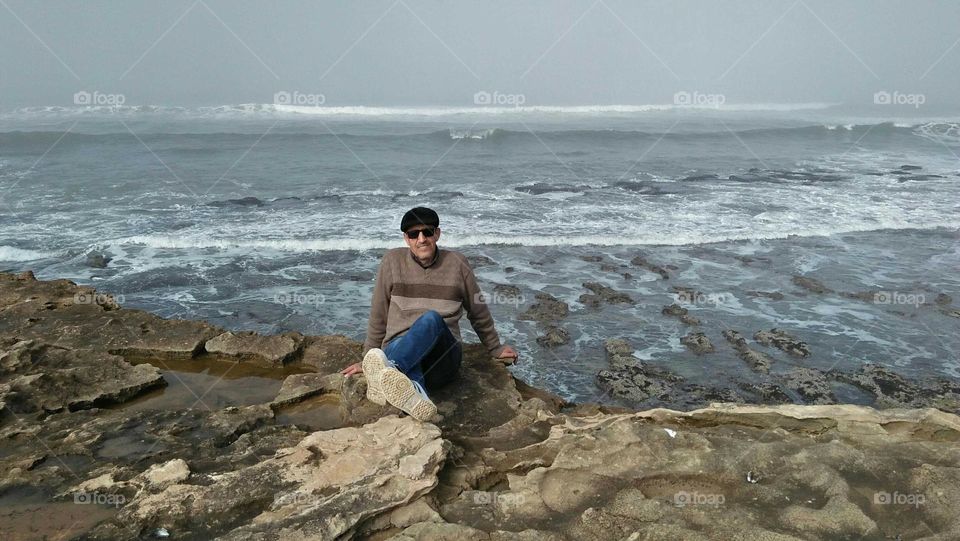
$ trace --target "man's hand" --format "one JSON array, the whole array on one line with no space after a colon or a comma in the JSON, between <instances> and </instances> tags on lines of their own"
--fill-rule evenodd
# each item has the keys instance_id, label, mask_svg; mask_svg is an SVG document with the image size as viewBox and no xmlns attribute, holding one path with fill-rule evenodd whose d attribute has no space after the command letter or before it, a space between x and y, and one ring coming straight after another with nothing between
<instances>
[{"instance_id":1,"label":"man's hand","mask_svg":"<svg viewBox=\"0 0 960 541\"><path fill-rule=\"evenodd\" d=\"M340 371L341 374L348 377L352 375L363 373L361 363L355 363L351 365Z\"/></svg>"},{"instance_id":2,"label":"man's hand","mask_svg":"<svg viewBox=\"0 0 960 541\"><path fill-rule=\"evenodd\" d=\"M503 364L513 364L518 361L519 356L517 352L510 346L505 346L500 354L496 359L505 360ZM507 358L511 361L506 362Z\"/></svg>"}]
</instances>

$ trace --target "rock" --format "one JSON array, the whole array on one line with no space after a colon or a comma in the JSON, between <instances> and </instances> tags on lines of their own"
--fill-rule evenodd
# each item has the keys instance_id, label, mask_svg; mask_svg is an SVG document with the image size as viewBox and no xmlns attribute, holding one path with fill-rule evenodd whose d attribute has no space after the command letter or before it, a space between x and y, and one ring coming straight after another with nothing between
<instances>
[{"instance_id":1,"label":"rock","mask_svg":"<svg viewBox=\"0 0 960 541\"><path fill-rule=\"evenodd\" d=\"M288 539L292 537L326 539L338 538L384 510L404 505L425 494L436 485L438 471L443 463L448 447L436 426L417 422L409 418L386 417L368 425L313 433L291 448L284 449L258 463L219 473L203 484L176 483L155 494L142 494L123 507L116 518L98 526L91 537L134 537L151 526L161 524L182 536L228 539ZM229 516L244 517L239 523Z\"/></svg>"},{"instance_id":2,"label":"rock","mask_svg":"<svg viewBox=\"0 0 960 541\"><path fill-rule=\"evenodd\" d=\"M754 334L754 340L763 345L768 347L773 346L793 356L804 358L810 356L810 351L807 344L792 336L780 329L773 328L769 331L759 331Z\"/></svg>"},{"instance_id":3,"label":"rock","mask_svg":"<svg viewBox=\"0 0 960 541\"><path fill-rule=\"evenodd\" d=\"M506 297L517 298L522 298L522 292L519 287L507 284L496 284L494 287L494 293L500 296Z\"/></svg>"},{"instance_id":4,"label":"rock","mask_svg":"<svg viewBox=\"0 0 960 541\"><path fill-rule=\"evenodd\" d=\"M823 372L812 368L800 367L787 372L782 378L785 385L789 388L797 392L807 403L818 404L832 404L836 403L836 398Z\"/></svg>"},{"instance_id":5,"label":"rock","mask_svg":"<svg viewBox=\"0 0 960 541\"><path fill-rule=\"evenodd\" d=\"M240 206L241 207L260 207L266 204L262 201L255 197L250 196L242 198L219 201L214 201L206 204L209 206L216 207Z\"/></svg>"},{"instance_id":6,"label":"rock","mask_svg":"<svg viewBox=\"0 0 960 541\"><path fill-rule=\"evenodd\" d=\"M747 294L754 297L768 298L777 301L785 299L784 295L780 292L752 291L748 291Z\"/></svg>"},{"instance_id":7,"label":"rock","mask_svg":"<svg viewBox=\"0 0 960 541\"><path fill-rule=\"evenodd\" d=\"M540 323L547 323L556 322L567 317L569 310L567 303L559 300L547 293L540 292L535 295L536 303L524 312L519 315L517 319L538 321Z\"/></svg>"},{"instance_id":8,"label":"rock","mask_svg":"<svg viewBox=\"0 0 960 541\"><path fill-rule=\"evenodd\" d=\"M687 314L689 310L675 303L670 305L664 306L661 312L662 314L675 317L679 317Z\"/></svg>"},{"instance_id":9,"label":"rock","mask_svg":"<svg viewBox=\"0 0 960 541\"><path fill-rule=\"evenodd\" d=\"M108 263L113 259L105 255L96 252L92 252L87 254L85 264L89 267L102 269L107 267Z\"/></svg>"},{"instance_id":10,"label":"rock","mask_svg":"<svg viewBox=\"0 0 960 541\"><path fill-rule=\"evenodd\" d=\"M363 344L341 335L334 335L330 336L312 336L304 338L301 362L305 365L314 368L319 372L325 374L336 373L348 366L361 361Z\"/></svg>"},{"instance_id":11,"label":"rock","mask_svg":"<svg viewBox=\"0 0 960 541\"><path fill-rule=\"evenodd\" d=\"M680 342L697 355L701 355L707 353L711 353L715 351L714 346L704 333L700 332L691 333L681 338Z\"/></svg>"},{"instance_id":12,"label":"rock","mask_svg":"<svg viewBox=\"0 0 960 541\"><path fill-rule=\"evenodd\" d=\"M484 255L479 254L467 256L467 260L472 268L478 268L497 265L497 263L492 259Z\"/></svg>"},{"instance_id":13,"label":"rock","mask_svg":"<svg viewBox=\"0 0 960 541\"><path fill-rule=\"evenodd\" d=\"M769 373L773 360L769 355L752 349L748 346L745 338L738 332L734 330L724 330L722 333L723 337L731 344L738 353L739 357L745 361L749 365L752 370L762 373Z\"/></svg>"},{"instance_id":14,"label":"rock","mask_svg":"<svg viewBox=\"0 0 960 541\"><path fill-rule=\"evenodd\" d=\"M913 165L902 165L899 169L906 171L910 171L921 170L922 168L921 166Z\"/></svg>"},{"instance_id":15,"label":"rock","mask_svg":"<svg viewBox=\"0 0 960 541\"><path fill-rule=\"evenodd\" d=\"M298 353L303 342L303 336L298 333L287 333L280 335L263 336L252 332L226 332L207 341L204 347L208 353L219 354L237 358L239 360L250 360L263 362L271 364L282 364L290 360Z\"/></svg>"},{"instance_id":16,"label":"rock","mask_svg":"<svg viewBox=\"0 0 960 541\"><path fill-rule=\"evenodd\" d=\"M530 185L518 186L513 189L516 191L533 195L539 195L547 193L560 192L566 192L581 193L591 188L586 185L577 186L562 183L553 185L541 182L537 182Z\"/></svg>"},{"instance_id":17,"label":"rock","mask_svg":"<svg viewBox=\"0 0 960 541\"><path fill-rule=\"evenodd\" d=\"M131 365L120 357L100 352L74 350L28 341L0 341L0 398L14 413L73 411L122 403L149 390L167 385L159 370L149 364Z\"/></svg>"},{"instance_id":18,"label":"rock","mask_svg":"<svg viewBox=\"0 0 960 541\"><path fill-rule=\"evenodd\" d=\"M548 327L547 331L544 335L537 337L536 341L541 347L550 348L566 344L569 342L570 338L569 332L562 328L552 325Z\"/></svg>"},{"instance_id":19,"label":"rock","mask_svg":"<svg viewBox=\"0 0 960 541\"><path fill-rule=\"evenodd\" d=\"M223 330L203 322L164 319L144 311L119 308L109 295L103 295L88 287L79 286L67 280L38 281L30 275L15 276L0 273L0 308L6 317L0 318L0 336L46 341L55 336L57 345L66 348L80 348L127 356L146 356L163 359L189 359L202 350L206 340L223 332Z\"/></svg>"},{"instance_id":20,"label":"rock","mask_svg":"<svg viewBox=\"0 0 960 541\"><path fill-rule=\"evenodd\" d=\"M875 407L890 408L927 407L932 406L956 413L960 413L960 384L943 379L933 379L923 382L911 381L887 368L873 363L864 363L857 373L851 374L833 370L830 375L839 381L853 385L871 394L875 398Z\"/></svg>"},{"instance_id":21,"label":"rock","mask_svg":"<svg viewBox=\"0 0 960 541\"><path fill-rule=\"evenodd\" d=\"M952 304L953 300L951 296L945 293L938 293L935 299L935 304L939 306L947 306Z\"/></svg>"},{"instance_id":22,"label":"rock","mask_svg":"<svg viewBox=\"0 0 960 541\"><path fill-rule=\"evenodd\" d=\"M588 282L583 283L583 287L587 288L603 302L611 304L622 303L631 304L635 304L636 301L626 294L615 290L602 284L595 282Z\"/></svg>"},{"instance_id":23,"label":"rock","mask_svg":"<svg viewBox=\"0 0 960 541\"><path fill-rule=\"evenodd\" d=\"M636 255L631 261L632 265L643 268L648 271L659 275L664 279L669 279L670 277L669 272L664 267L648 262L644 255Z\"/></svg>"},{"instance_id":24,"label":"rock","mask_svg":"<svg viewBox=\"0 0 960 541\"><path fill-rule=\"evenodd\" d=\"M603 257L598 255L582 255L578 257L583 261L590 262L601 262L603 259Z\"/></svg>"},{"instance_id":25,"label":"rock","mask_svg":"<svg viewBox=\"0 0 960 541\"><path fill-rule=\"evenodd\" d=\"M800 276L793 276L792 281L794 284L808 290L820 294L831 293L834 291L827 287L817 280L816 279Z\"/></svg>"},{"instance_id":26,"label":"rock","mask_svg":"<svg viewBox=\"0 0 960 541\"><path fill-rule=\"evenodd\" d=\"M134 479L134 483L139 480L148 485L153 490L161 490L171 485L186 482L189 478L191 473L188 464L182 459L177 458L162 464L154 464L144 472Z\"/></svg>"}]
</instances>

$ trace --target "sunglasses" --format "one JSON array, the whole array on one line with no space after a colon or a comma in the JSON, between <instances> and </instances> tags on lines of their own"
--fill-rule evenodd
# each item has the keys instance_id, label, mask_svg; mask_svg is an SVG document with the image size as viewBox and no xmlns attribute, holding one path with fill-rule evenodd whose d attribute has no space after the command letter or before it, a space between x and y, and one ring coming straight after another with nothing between
<instances>
[{"instance_id":1,"label":"sunglasses","mask_svg":"<svg viewBox=\"0 0 960 541\"><path fill-rule=\"evenodd\" d=\"M409 239L417 239L422 232L426 239L433 237L435 233L435 228L431 228L427 228L407 231L406 234Z\"/></svg>"}]
</instances>

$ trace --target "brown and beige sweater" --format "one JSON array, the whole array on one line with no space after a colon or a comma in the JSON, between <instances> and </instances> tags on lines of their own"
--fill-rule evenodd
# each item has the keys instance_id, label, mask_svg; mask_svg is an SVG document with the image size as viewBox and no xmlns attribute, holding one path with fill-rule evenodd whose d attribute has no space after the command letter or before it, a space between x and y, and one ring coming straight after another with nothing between
<instances>
[{"instance_id":1,"label":"brown and beige sweater","mask_svg":"<svg viewBox=\"0 0 960 541\"><path fill-rule=\"evenodd\" d=\"M459 321L465 310L474 330L487 350L495 357L501 353L504 347L500 342L491 313L484 301L472 269L465 256L457 252L437 247L434 261L423 267L407 247L391 249L386 252L379 267L373 292L368 328L363 350L364 355L371 348L382 348L392 339L406 333L419 316L430 310L434 310L440 314L457 340L462 342Z\"/></svg>"}]
</instances>

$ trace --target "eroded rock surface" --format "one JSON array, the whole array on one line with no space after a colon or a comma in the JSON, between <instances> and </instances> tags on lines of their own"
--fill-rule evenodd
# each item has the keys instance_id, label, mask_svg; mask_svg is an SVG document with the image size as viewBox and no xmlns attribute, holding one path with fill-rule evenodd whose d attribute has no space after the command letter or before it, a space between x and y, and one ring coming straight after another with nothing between
<instances>
[{"instance_id":1,"label":"eroded rock surface","mask_svg":"<svg viewBox=\"0 0 960 541\"><path fill-rule=\"evenodd\" d=\"M26 276L0 275L0 497L10 502L28 494L34 503L9 511L0 504L4 524L43 524L59 513L73 519L47 537L111 540L155 538L163 531L175 539L479 539L483 540L652 539L952 539L960 527L960 417L934 409L889 409L836 405L825 406L717 404L686 412L658 408L639 412L596 404L572 404L518 380L479 344L466 344L460 378L432 394L443 417L435 424L415 422L395 409L367 402L365 376L342 377L338 370L358 360L362 345L344 337L304 337L290 365L315 372L292 373L264 403L216 408L199 399L175 408L150 408L149 390L168 373L162 361L197 338L201 349L223 331L199 322L162 323L162 319L110 303L79 305L71 299L81 288L64 281L37 282ZM774 402L792 399L783 390L830 401L831 381L876 393L878 405L919 405L936 399L951 408L958 389L943 380L914 382L882 367L869 365L851 375L798 368L743 390ZM660 396L739 401L741 396L729 389L693 387L674 373L636 358L627 340L609 340L603 345L610 367L597 381L615 395L654 405ZM50 327L82 325L81 308L92 322L107 316L150 324L152 337L122 351L133 360L110 353L118 335L104 332L105 344L72 333L60 343L12 319L39 312ZM249 334L237 352L272 351L276 338ZM63 511L81 505L80 496L113 503L85 507L82 514ZM742 336L726 335L735 348L749 348ZM208 363L204 356L186 362Z\"/></svg>"}]
</instances>

